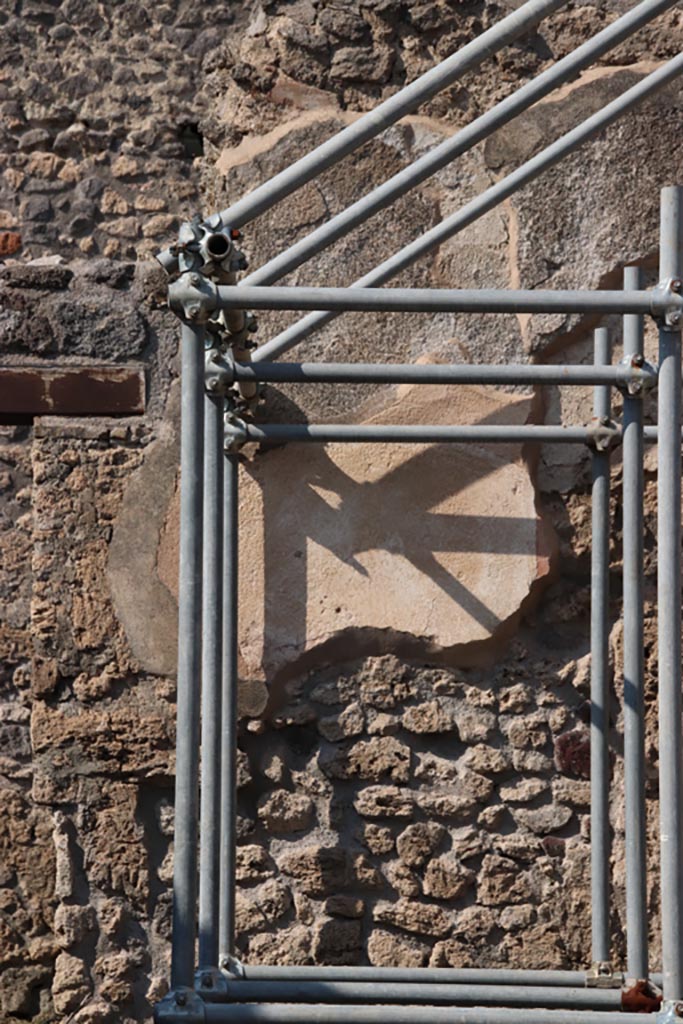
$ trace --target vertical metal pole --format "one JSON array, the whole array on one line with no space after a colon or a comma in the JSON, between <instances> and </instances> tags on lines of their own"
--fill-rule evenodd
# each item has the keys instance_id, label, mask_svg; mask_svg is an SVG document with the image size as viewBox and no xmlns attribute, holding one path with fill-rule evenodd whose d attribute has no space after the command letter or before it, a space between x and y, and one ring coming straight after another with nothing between
<instances>
[{"instance_id":1,"label":"vertical metal pole","mask_svg":"<svg viewBox=\"0 0 683 1024\"><path fill-rule=\"evenodd\" d=\"M658 582L659 748L663 991L665 1001L680 1000L683 996L683 889L682 788L683 757L681 726L681 326L661 323L659 332L658 447ZM662 190L661 202L660 280L680 280L683 269L683 188L667 187Z\"/></svg>"},{"instance_id":2,"label":"vertical metal pole","mask_svg":"<svg viewBox=\"0 0 683 1024\"><path fill-rule=\"evenodd\" d=\"M629 978L642 979L648 977L648 931L646 889L646 847L645 768L643 574L644 484L643 395L624 393L623 430L623 629L625 834L627 973ZM644 323L641 315L626 315L623 320L624 358L642 363L644 348ZM642 273L638 267L626 267L624 273L624 290L640 290L643 286Z\"/></svg>"},{"instance_id":3,"label":"vertical metal pole","mask_svg":"<svg viewBox=\"0 0 683 1024\"><path fill-rule=\"evenodd\" d=\"M199 901L199 967L218 967L218 951L220 827L221 715L223 524L223 399L206 395L204 407L204 478L202 668L202 732Z\"/></svg>"},{"instance_id":4,"label":"vertical metal pole","mask_svg":"<svg viewBox=\"0 0 683 1024\"><path fill-rule=\"evenodd\" d=\"M591 882L592 908L592 962L610 961L609 901L609 751L608 740L609 718L609 683L608 676L609 654L609 518L610 462L609 452L594 449L592 455L592 550L591 583ZM594 390L594 413L598 422L610 420L610 388L598 385ZM610 344L607 330L599 327L594 334L594 363L602 365L610 363Z\"/></svg>"},{"instance_id":5,"label":"vertical metal pole","mask_svg":"<svg viewBox=\"0 0 683 1024\"><path fill-rule=\"evenodd\" d=\"M238 634L238 490L239 456L228 452L225 456L224 480L223 604L222 707L221 817L219 947L220 964L225 965L234 954L236 808L236 769L238 677L237 668Z\"/></svg>"},{"instance_id":6,"label":"vertical metal pole","mask_svg":"<svg viewBox=\"0 0 683 1024\"><path fill-rule=\"evenodd\" d=\"M180 485L179 618L175 808L173 930L172 947L172 988L192 987L194 973L197 895L197 851L201 644L202 504L204 366L204 327L183 324L181 340L181 428Z\"/></svg>"}]
</instances>

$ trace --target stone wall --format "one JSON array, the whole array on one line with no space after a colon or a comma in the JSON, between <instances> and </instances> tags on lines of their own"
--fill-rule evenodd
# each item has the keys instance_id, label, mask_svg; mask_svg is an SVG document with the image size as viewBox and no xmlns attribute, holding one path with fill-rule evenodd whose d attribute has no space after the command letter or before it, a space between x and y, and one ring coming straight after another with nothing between
<instances>
[{"instance_id":1,"label":"stone wall","mask_svg":"<svg viewBox=\"0 0 683 1024\"><path fill-rule=\"evenodd\" d=\"M395 0L208 5L200 11L180 0L154 6L23 0L0 11L0 346L3 362L48 365L142 363L149 381L146 414L118 419L41 417L0 426L0 1020L90 1024L146 1021L168 978L173 810L178 327L164 306L164 275L148 258L189 214L223 207L504 15L505 5ZM590 961L588 766L589 454L552 445L539 454L512 446L341 450L331 446L304 458L294 449L242 453L243 613L241 640L238 949L250 962L583 967ZM624 264L638 263L655 279L659 187L683 179L678 142L683 114L680 90L671 87L397 280L414 286L591 287L618 285ZM673 12L351 236L290 277L292 283L346 284L435 223L681 48L680 12ZM622 3L569 5L434 101L245 229L244 248L254 267L322 222L619 15ZM351 316L337 319L300 351L316 359L590 362L593 319L585 317ZM300 388L268 389L260 417L360 422L586 422L593 414L591 393L553 387L520 394L491 389ZM621 469L614 457L611 555L614 961L623 965L624 874L621 739ZM646 620L648 803L653 870L657 822L654 608L654 455L647 455ZM263 314L257 337L265 340L295 315ZM654 962L658 958L656 870L649 881ZM649 326L646 352L653 359L657 340Z\"/></svg>"}]
</instances>

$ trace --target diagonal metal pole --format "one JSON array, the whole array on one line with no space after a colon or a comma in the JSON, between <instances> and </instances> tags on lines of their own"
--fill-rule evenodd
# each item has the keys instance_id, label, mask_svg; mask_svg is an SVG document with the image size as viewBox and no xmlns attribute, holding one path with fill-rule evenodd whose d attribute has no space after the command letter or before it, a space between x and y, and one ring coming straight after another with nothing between
<instances>
[{"instance_id":1,"label":"diagonal metal pole","mask_svg":"<svg viewBox=\"0 0 683 1024\"><path fill-rule=\"evenodd\" d=\"M645 769L643 576L644 572L643 518L644 478L643 394L641 390L632 393L627 389L624 393L623 426L623 610L624 760L627 972L631 979L643 979L648 977L648 931L646 893L646 850L647 828L645 802ZM644 323L641 315L626 315L623 320L624 358L628 365L642 365L644 346ZM639 267L626 267L624 273L624 290L640 290L643 286L643 275Z\"/></svg>"},{"instance_id":2,"label":"diagonal metal pole","mask_svg":"<svg viewBox=\"0 0 683 1024\"><path fill-rule=\"evenodd\" d=\"M601 450L596 446L592 453L592 553L591 576L591 714L590 737L591 770L591 882L592 928L592 962L608 962L610 957L609 898L609 860L610 850L609 817L609 532L610 459L609 450ZM610 389L604 386L597 386L594 391L594 414L598 425L607 426L610 420ZM600 366L610 363L610 344L608 332L604 327L595 330L594 341L595 349L594 362Z\"/></svg>"},{"instance_id":3,"label":"diagonal metal pole","mask_svg":"<svg viewBox=\"0 0 683 1024\"><path fill-rule=\"evenodd\" d=\"M459 131L315 230L242 280L240 286L272 284L339 239L478 144L559 86L573 79L582 70L664 11L673 6L676 0L645 0L582 45Z\"/></svg>"},{"instance_id":4,"label":"diagonal metal pole","mask_svg":"<svg viewBox=\"0 0 683 1024\"><path fill-rule=\"evenodd\" d=\"M539 153L463 207L353 283L352 288L371 288L384 283L483 216L521 188L530 182L648 97L672 81L683 72L683 53L681 53ZM256 351L253 357L253 362L268 361L288 350L335 318L336 312L315 312L287 328ZM244 305L249 306L245 297Z\"/></svg>"},{"instance_id":5,"label":"diagonal metal pole","mask_svg":"<svg viewBox=\"0 0 683 1024\"><path fill-rule=\"evenodd\" d=\"M219 945L219 964L228 968L234 949L236 847L236 774L238 670L238 499L239 455L230 453L225 453L223 498L224 516L223 552L222 692L221 745L220 874Z\"/></svg>"},{"instance_id":6,"label":"diagonal metal pole","mask_svg":"<svg viewBox=\"0 0 683 1024\"><path fill-rule=\"evenodd\" d=\"M659 771L663 993L665 1002L683 1000L683 751L681 721L681 370L681 334L679 321L660 325L659 337L658 466L658 621ZM679 288L683 270L683 188L668 187L662 190L661 204L660 280L674 278Z\"/></svg>"},{"instance_id":7,"label":"diagonal metal pole","mask_svg":"<svg viewBox=\"0 0 683 1024\"><path fill-rule=\"evenodd\" d=\"M204 366L204 327L183 324L181 339L181 391L180 520L177 709L172 958L172 988L191 987L194 979L197 897L197 877L198 789L200 722L202 555L202 505Z\"/></svg>"},{"instance_id":8,"label":"diagonal metal pole","mask_svg":"<svg viewBox=\"0 0 683 1024\"><path fill-rule=\"evenodd\" d=\"M202 652L202 690L199 915L198 963L200 968L218 966L218 933L219 899L221 718L223 518L223 399L206 394L204 402L204 482Z\"/></svg>"},{"instance_id":9,"label":"diagonal metal pole","mask_svg":"<svg viewBox=\"0 0 683 1024\"><path fill-rule=\"evenodd\" d=\"M309 153L220 213L223 224L232 227L241 227L274 206L282 199L373 138L459 79L464 74L530 29L543 18L565 4L566 0L530 0L452 55Z\"/></svg>"}]
</instances>

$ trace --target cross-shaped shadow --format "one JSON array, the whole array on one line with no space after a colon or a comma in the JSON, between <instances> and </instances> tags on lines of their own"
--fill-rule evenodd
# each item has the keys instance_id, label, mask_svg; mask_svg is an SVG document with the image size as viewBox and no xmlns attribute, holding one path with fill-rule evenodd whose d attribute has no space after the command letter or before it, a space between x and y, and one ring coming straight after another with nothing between
<instances>
[{"instance_id":1,"label":"cross-shaped shadow","mask_svg":"<svg viewBox=\"0 0 683 1024\"><path fill-rule=\"evenodd\" d=\"M316 640L310 633L308 586L330 586L334 602L334 579L310 581L309 549L317 544L358 575L359 581L370 578L364 554L384 550L400 557L429 580L491 636L502 625L499 617L452 568L453 560L438 557L456 552L464 555L484 553L498 559L513 555L536 557L537 516L515 517L505 513L509 495L500 494L501 515L452 514L439 507L520 457L519 445L443 444L409 447L409 456L373 480L372 446L353 446L352 475L340 468L322 445L306 444L266 452L244 466L260 487L263 506L264 598L263 670L268 679L286 657L293 660ZM519 413L504 405L491 411L480 423L519 422ZM388 580L377 580L377 586L401 586L397 568ZM303 418L299 410L285 417L300 422ZM362 610L354 625L362 625ZM340 630L349 624L340 620Z\"/></svg>"}]
</instances>

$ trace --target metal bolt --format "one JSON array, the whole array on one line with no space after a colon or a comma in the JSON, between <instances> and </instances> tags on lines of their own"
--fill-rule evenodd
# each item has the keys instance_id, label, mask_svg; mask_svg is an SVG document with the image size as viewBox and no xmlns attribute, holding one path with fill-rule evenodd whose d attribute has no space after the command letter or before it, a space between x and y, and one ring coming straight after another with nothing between
<instances>
[{"instance_id":1,"label":"metal bolt","mask_svg":"<svg viewBox=\"0 0 683 1024\"><path fill-rule=\"evenodd\" d=\"M675 325L679 324L681 321L681 312L677 311L670 312L669 318L670 324Z\"/></svg>"},{"instance_id":2,"label":"metal bolt","mask_svg":"<svg viewBox=\"0 0 683 1024\"><path fill-rule=\"evenodd\" d=\"M178 1006L183 1007L187 1004L187 997L186 993L182 992L177 992L175 995L175 1001Z\"/></svg>"},{"instance_id":3,"label":"metal bolt","mask_svg":"<svg viewBox=\"0 0 683 1024\"><path fill-rule=\"evenodd\" d=\"M606 427L610 425L610 421L609 417L605 416L599 416L599 424ZM605 973L611 973L611 969L603 965L599 968L600 972Z\"/></svg>"},{"instance_id":4,"label":"metal bolt","mask_svg":"<svg viewBox=\"0 0 683 1024\"><path fill-rule=\"evenodd\" d=\"M195 272L190 275L190 283L194 286L199 287L201 283L201 276Z\"/></svg>"},{"instance_id":5,"label":"metal bolt","mask_svg":"<svg viewBox=\"0 0 683 1024\"><path fill-rule=\"evenodd\" d=\"M213 979L211 973L205 973L202 977L202 987L208 989L213 988Z\"/></svg>"},{"instance_id":6,"label":"metal bolt","mask_svg":"<svg viewBox=\"0 0 683 1024\"><path fill-rule=\"evenodd\" d=\"M675 278L671 280L670 287L672 291L676 293L680 293L683 288L683 280Z\"/></svg>"},{"instance_id":7,"label":"metal bolt","mask_svg":"<svg viewBox=\"0 0 683 1024\"><path fill-rule=\"evenodd\" d=\"M214 391L218 390L219 385L219 381L217 377L212 377L208 379L206 387L207 386L207 390Z\"/></svg>"},{"instance_id":8,"label":"metal bolt","mask_svg":"<svg viewBox=\"0 0 683 1024\"><path fill-rule=\"evenodd\" d=\"M644 355L640 354L635 354L632 358L632 365L637 368L641 368L644 364Z\"/></svg>"}]
</instances>

